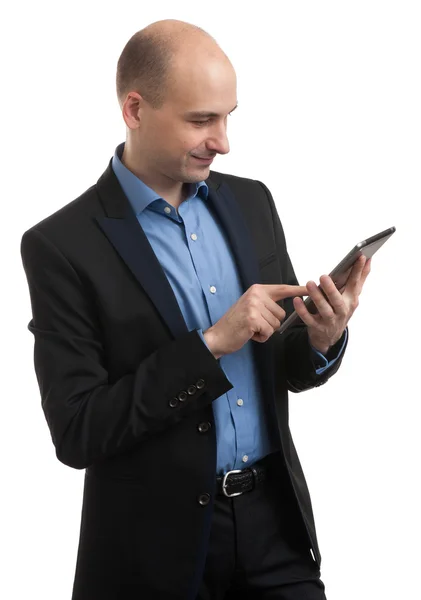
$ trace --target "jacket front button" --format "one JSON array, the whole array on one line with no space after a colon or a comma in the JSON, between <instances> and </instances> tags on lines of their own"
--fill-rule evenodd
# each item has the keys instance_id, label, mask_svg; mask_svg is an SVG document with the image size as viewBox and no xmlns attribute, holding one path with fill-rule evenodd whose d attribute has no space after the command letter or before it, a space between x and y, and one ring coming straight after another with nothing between
<instances>
[{"instance_id":1,"label":"jacket front button","mask_svg":"<svg viewBox=\"0 0 421 600\"><path fill-rule=\"evenodd\" d=\"M176 407L178 404L179 403L178 398L175 397L173 398L169 401L169 406L172 408Z\"/></svg>"},{"instance_id":2,"label":"jacket front button","mask_svg":"<svg viewBox=\"0 0 421 600\"><path fill-rule=\"evenodd\" d=\"M200 505L205 506L209 503L210 499L210 494L206 493L203 494L202 494L198 497L198 501Z\"/></svg>"},{"instance_id":3,"label":"jacket front button","mask_svg":"<svg viewBox=\"0 0 421 600\"><path fill-rule=\"evenodd\" d=\"M197 389L202 389L204 387L205 383L203 379L199 379L196 384Z\"/></svg>"},{"instance_id":4,"label":"jacket front button","mask_svg":"<svg viewBox=\"0 0 421 600\"><path fill-rule=\"evenodd\" d=\"M201 433L206 433L211 427L211 423L209 422L203 422L198 425L198 431Z\"/></svg>"}]
</instances>

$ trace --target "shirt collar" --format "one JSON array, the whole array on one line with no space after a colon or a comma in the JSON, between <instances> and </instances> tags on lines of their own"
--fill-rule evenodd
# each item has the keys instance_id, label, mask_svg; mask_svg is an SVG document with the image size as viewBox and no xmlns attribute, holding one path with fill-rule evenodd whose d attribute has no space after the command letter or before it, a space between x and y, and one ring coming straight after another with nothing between
<instances>
[{"instance_id":1,"label":"shirt collar","mask_svg":"<svg viewBox=\"0 0 421 600\"><path fill-rule=\"evenodd\" d=\"M125 141L116 147L112 162L112 167L115 174L136 215L142 212L153 202L161 198L158 194L135 175L120 161L124 150ZM197 196L206 201L208 194L208 187L204 180L200 182L190 184L189 199Z\"/></svg>"}]
</instances>

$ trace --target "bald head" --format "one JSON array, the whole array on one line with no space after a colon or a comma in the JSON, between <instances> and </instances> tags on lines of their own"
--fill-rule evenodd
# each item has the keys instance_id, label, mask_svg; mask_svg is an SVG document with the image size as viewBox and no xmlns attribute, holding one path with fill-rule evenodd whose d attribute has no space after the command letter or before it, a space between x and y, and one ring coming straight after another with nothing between
<instances>
[{"instance_id":1,"label":"bald head","mask_svg":"<svg viewBox=\"0 0 421 600\"><path fill-rule=\"evenodd\" d=\"M206 178L213 156L229 153L227 130L228 116L237 105L236 75L231 62L212 37L200 28L185 22L174 20L166 20L153 23L133 35L123 50L118 62L117 75L117 93L126 127L126 143L122 159L125 166L162 197L177 206L184 196L184 184L198 182Z\"/></svg>"},{"instance_id":2,"label":"bald head","mask_svg":"<svg viewBox=\"0 0 421 600\"><path fill-rule=\"evenodd\" d=\"M234 71L229 59L219 46L212 36L199 27L183 21L172 19L168 19L152 23L132 36L124 48L118 62L116 81L118 101L121 107L129 91L137 91L154 108L161 108L169 94L173 92L176 82L182 77L191 81L194 72L200 70L204 64L217 63Z\"/></svg>"},{"instance_id":3,"label":"bald head","mask_svg":"<svg viewBox=\"0 0 421 600\"><path fill-rule=\"evenodd\" d=\"M186 39L204 39L212 43L213 45L219 47L212 36L200 27L184 21L173 19L167 19L154 22L138 32L139 34L148 35L154 35L163 39L167 39L169 43L175 42L175 43L179 42L182 38Z\"/></svg>"}]
</instances>

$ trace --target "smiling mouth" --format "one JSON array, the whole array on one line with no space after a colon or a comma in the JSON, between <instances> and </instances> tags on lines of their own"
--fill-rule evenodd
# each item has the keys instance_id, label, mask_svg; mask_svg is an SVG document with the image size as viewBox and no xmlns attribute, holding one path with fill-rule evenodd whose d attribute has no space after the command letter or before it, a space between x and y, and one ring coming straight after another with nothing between
<instances>
[{"instance_id":1,"label":"smiling mouth","mask_svg":"<svg viewBox=\"0 0 421 600\"><path fill-rule=\"evenodd\" d=\"M198 160L204 161L205 162L209 162L213 160L214 156L210 157L199 157L192 155L192 156Z\"/></svg>"}]
</instances>

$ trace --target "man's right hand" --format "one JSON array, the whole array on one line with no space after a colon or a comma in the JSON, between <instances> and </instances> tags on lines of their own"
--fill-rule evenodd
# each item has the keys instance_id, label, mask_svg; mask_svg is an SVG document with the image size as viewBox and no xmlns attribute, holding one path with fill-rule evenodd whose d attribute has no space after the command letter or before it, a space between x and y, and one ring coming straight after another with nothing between
<instances>
[{"instance_id":1,"label":"man's right hand","mask_svg":"<svg viewBox=\"0 0 421 600\"><path fill-rule=\"evenodd\" d=\"M275 302L290 297L307 296L308 292L305 286L261 284L253 284L223 316L220 320L204 332L204 338L210 350L216 359L239 350L247 342L251 339L261 343L266 342L279 327L286 314L285 311Z\"/></svg>"}]
</instances>

